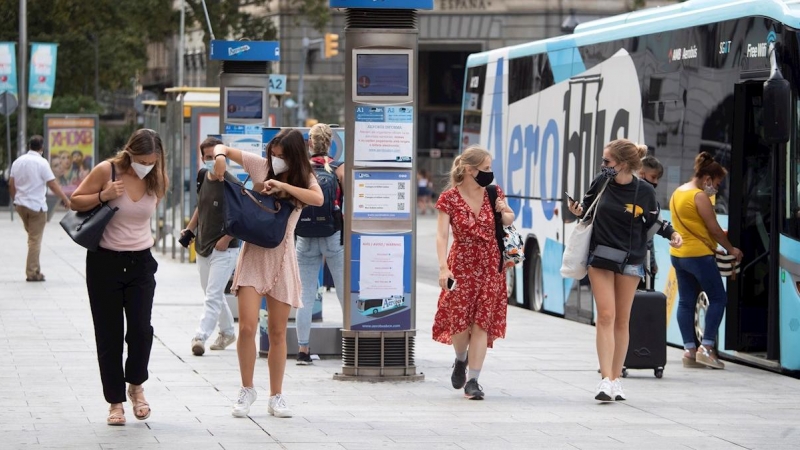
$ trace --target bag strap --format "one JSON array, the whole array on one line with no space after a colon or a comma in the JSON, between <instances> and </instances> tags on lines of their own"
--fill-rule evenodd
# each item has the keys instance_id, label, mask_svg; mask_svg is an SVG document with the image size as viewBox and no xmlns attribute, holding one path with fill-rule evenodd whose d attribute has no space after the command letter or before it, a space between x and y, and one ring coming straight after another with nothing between
<instances>
[{"instance_id":1,"label":"bag strap","mask_svg":"<svg viewBox=\"0 0 800 450\"><path fill-rule=\"evenodd\" d=\"M112 182L116 181L116 173L115 166L112 161L111 166L111 174L112 174L111 178Z\"/></svg>"},{"instance_id":2,"label":"bag strap","mask_svg":"<svg viewBox=\"0 0 800 450\"><path fill-rule=\"evenodd\" d=\"M607 179L606 183L603 186L589 207L585 212L583 216L585 218L589 216L591 212L595 210L601 197L609 183L611 179ZM591 216L592 222L593 222L596 216Z\"/></svg>"},{"instance_id":3,"label":"bag strap","mask_svg":"<svg viewBox=\"0 0 800 450\"><path fill-rule=\"evenodd\" d=\"M681 219L675 206L674 199L674 193L670 200L670 209L675 216L678 222L680 222L683 228L687 230L687 231L711 250L713 254L716 254L716 247L712 246L706 241L690 229Z\"/></svg>"},{"instance_id":4,"label":"bag strap","mask_svg":"<svg viewBox=\"0 0 800 450\"><path fill-rule=\"evenodd\" d=\"M490 185L486 187L493 213L495 228L495 236L498 247L500 251L500 264L499 271L502 272L503 262L503 253L504 249L503 242L504 234L502 222L502 214L496 211L496 202L498 197L497 186L495 185Z\"/></svg>"},{"instance_id":5,"label":"bag strap","mask_svg":"<svg viewBox=\"0 0 800 450\"><path fill-rule=\"evenodd\" d=\"M631 223L629 229L629 241L628 252L630 253L632 249L632 230L635 219L636 205L636 200L638 195L639 185L640 181L638 177L634 176L633 178L636 182L636 186L634 196L632 203L632 209L631 213L632 213ZM644 207L643 210L644 213Z\"/></svg>"},{"instance_id":6,"label":"bag strap","mask_svg":"<svg viewBox=\"0 0 800 450\"><path fill-rule=\"evenodd\" d=\"M203 183L205 180L208 170L205 168L201 168L198 172L196 181L197 187L196 191L197 191L198 195L200 191Z\"/></svg>"}]
</instances>

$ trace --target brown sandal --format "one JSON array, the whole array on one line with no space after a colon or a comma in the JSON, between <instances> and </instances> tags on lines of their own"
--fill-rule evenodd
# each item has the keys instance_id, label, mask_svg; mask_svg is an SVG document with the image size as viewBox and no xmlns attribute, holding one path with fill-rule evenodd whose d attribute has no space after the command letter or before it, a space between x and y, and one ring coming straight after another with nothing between
<instances>
[{"instance_id":1,"label":"brown sandal","mask_svg":"<svg viewBox=\"0 0 800 450\"><path fill-rule=\"evenodd\" d=\"M144 398L143 394L144 390L141 385L129 385L127 393L130 400L133 406L134 416L139 420L144 420L150 417L151 412L149 404ZM143 410L147 410L145 414L141 414Z\"/></svg>"},{"instance_id":2,"label":"brown sandal","mask_svg":"<svg viewBox=\"0 0 800 450\"><path fill-rule=\"evenodd\" d=\"M117 404L117 406L110 405L109 410L109 414L107 418L107 424L110 426L122 426L126 424L126 419L124 413L124 409L121 404Z\"/></svg>"}]
</instances>

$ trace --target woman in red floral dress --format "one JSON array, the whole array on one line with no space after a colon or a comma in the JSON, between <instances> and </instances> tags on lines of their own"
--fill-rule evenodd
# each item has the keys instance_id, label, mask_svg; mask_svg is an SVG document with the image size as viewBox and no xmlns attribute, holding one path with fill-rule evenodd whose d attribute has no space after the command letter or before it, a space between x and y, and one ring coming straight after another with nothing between
<instances>
[{"instance_id":1,"label":"woman in red floral dress","mask_svg":"<svg viewBox=\"0 0 800 450\"><path fill-rule=\"evenodd\" d=\"M439 263L439 284L442 289L432 331L434 341L453 345L456 355L451 381L455 389L464 388L466 398L480 401L484 395L478 379L488 347L492 346L494 340L505 336L507 302L505 274L499 270L501 256L495 238L494 215L486 188L494 179L491 167L492 160L488 151L478 146L471 146L454 160L448 187L439 197L436 207L439 211L437 230L437 252ZM497 187L496 210L501 213L504 226L514 221L514 213L507 205L502 190ZM447 245L451 227L455 236L448 254ZM456 281L448 290L448 279Z\"/></svg>"}]
</instances>

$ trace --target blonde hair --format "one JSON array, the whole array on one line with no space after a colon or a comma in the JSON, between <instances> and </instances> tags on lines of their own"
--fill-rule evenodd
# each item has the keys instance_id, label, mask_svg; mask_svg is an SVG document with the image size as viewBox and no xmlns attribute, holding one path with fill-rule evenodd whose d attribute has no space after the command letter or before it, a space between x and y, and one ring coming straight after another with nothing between
<instances>
[{"instance_id":1,"label":"blonde hair","mask_svg":"<svg viewBox=\"0 0 800 450\"><path fill-rule=\"evenodd\" d=\"M317 123L310 128L309 133L309 142L311 145L313 156L329 156L329 150L331 145L333 132L327 124L321 123ZM332 169L326 159L324 166L325 170L330 173Z\"/></svg>"},{"instance_id":2,"label":"blonde hair","mask_svg":"<svg viewBox=\"0 0 800 450\"><path fill-rule=\"evenodd\" d=\"M109 162L124 172L130 169L134 156L150 155L156 153L158 157L153 168L144 179L146 186L147 193L157 195L159 198L164 196L168 188L168 184L166 172L165 153L161 139L157 132L151 129L139 129L132 134L129 139L124 148L118 151L115 156L108 159Z\"/></svg>"},{"instance_id":3,"label":"blonde hair","mask_svg":"<svg viewBox=\"0 0 800 450\"><path fill-rule=\"evenodd\" d=\"M472 145L463 151L463 153L455 158L450 173L450 179L446 188L447 189L451 188L463 182L464 177L467 167L471 167L475 168L483 163L487 157L491 159L491 155L488 150L478 145Z\"/></svg>"},{"instance_id":4,"label":"blonde hair","mask_svg":"<svg viewBox=\"0 0 800 450\"><path fill-rule=\"evenodd\" d=\"M629 171L634 172L638 172L642 167L642 160L647 154L647 145L637 144L627 139L618 139L608 143L606 147L613 158L619 163L625 164Z\"/></svg>"}]
</instances>

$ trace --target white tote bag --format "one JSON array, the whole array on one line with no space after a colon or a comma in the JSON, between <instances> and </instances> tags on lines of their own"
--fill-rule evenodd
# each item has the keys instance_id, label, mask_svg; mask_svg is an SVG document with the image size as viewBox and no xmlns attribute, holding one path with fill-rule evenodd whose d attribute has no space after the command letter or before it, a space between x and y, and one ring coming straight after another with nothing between
<instances>
[{"instance_id":1,"label":"white tote bag","mask_svg":"<svg viewBox=\"0 0 800 450\"><path fill-rule=\"evenodd\" d=\"M588 220L580 220L575 229L570 236L567 242L564 250L560 272L564 278L583 279L587 274L587 262L594 221L596 214ZM585 213L583 218L589 218L591 212L595 209L598 202L608 183L607 181L600 192Z\"/></svg>"}]
</instances>

